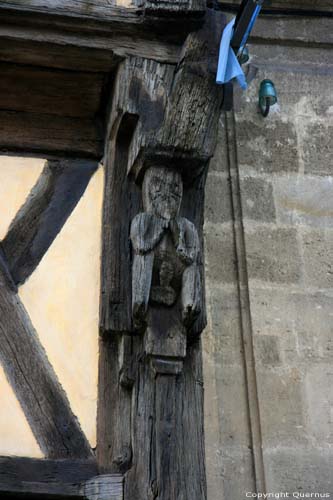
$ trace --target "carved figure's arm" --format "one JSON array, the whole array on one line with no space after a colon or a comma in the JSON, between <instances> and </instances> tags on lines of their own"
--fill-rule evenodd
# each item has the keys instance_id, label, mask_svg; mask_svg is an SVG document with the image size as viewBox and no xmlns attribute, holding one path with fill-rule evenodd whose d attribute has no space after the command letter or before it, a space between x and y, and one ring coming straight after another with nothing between
<instances>
[{"instance_id":1,"label":"carved figure's arm","mask_svg":"<svg viewBox=\"0 0 333 500\"><path fill-rule=\"evenodd\" d=\"M195 262L185 269L182 278L182 292L181 296L182 304L182 319L183 323L186 327L190 327L195 320L201 312L201 296L200 298L201 290L201 283L200 279L199 268L196 262Z\"/></svg>"},{"instance_id":2,"label":"carved figure's arm","mask_svg":"<svg viewBox=\"0 0 333 500\"><path fill-rule=\"evenodd\" d=\"M180 219L179 223L180 231L180 235L178 248L178 252L182 251L183 259L190 264L184 270L182 278L182 291L181 295L182 305L182 319L184 326L189 327L193 323L200 313L201 309L201 282L198 261L200 250L198 234L194 225L186 219Z\"/></svg>"},{"instance_id":3,"label":"carved figure's arm","mask_svg":"<svg viewBox=\"0 0 333 500\"><path fill-rule=\"evenodd\" d=\"M146 325L146 318L148 306L151 285L153 264L154 257L153 252L143 255L139 254L135 254L134 257L132 271L132 312L135 329L142 330Z\"/></svg>"},{"instance_id":4,"label":"carved figure's arm","mask_svg":"<svg viewBox=\"0 0 333 500\"><path fill-rule=\"evenodd\" d=\"M132 315L135 329L142 330L146 325L146 318L148 306L151 285L154 256L153 250L155 242L154 239L154 232L151 232L152 218L148 213L140 213L132 220L130 234L134 255L132 269Z\"/></svg>"}]
</instances>

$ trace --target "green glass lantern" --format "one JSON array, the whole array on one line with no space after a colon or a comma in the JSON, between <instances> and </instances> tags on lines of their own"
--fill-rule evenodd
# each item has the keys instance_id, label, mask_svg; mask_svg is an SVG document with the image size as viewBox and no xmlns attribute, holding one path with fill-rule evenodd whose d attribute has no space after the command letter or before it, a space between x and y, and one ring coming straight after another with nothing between
<instances>
[{"instance_id":1,"label":"green glass lantern","mask_svg":"<svg viewBox=\"0 0 333 500\"><path fill-rule=\"evenodd\" d=\"M277 95L275 87L273 81L266 79L261 82L259 92L259 106L262 114L265 118L269 112L270 106L274 105L277 101Z\"/></svg>"}]
</instances>

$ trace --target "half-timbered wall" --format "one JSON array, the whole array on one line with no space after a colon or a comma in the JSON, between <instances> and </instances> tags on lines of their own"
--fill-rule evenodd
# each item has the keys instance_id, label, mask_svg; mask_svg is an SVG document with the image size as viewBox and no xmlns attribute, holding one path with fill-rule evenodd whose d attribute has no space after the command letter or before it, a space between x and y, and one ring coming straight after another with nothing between
<instances>
[{"instance_id":1,"label":"half-timbered wall","mask_svg":"<svg viewBox=\"0 0 333 500\"><path fill-rule=\"evenodd\" d=\"M333 465L331 449L332 440L331 345L332 325L332 195L331 104L332 40L326 17L262 17L251 44L252 59L247 68L250 88L244 95L235 94L235 110L221 115L218 147L208 175L205 221L207 314L208 324L204 336L204 382L206 390L206 435L208 500L237 500L243 498L246 491L288 490L333 491L331 472ZM51 389L59 396L77 441L73 450L67 443L54 452L54 456L90 457L96 444L96 419L101 216L103 170L89 164L76 197L55 234L47 235L45 246L36 243L36 235L19 238L30 221L23 218L7 233L9 226L41 174L42 195L36 206L43 205L43 196L52 201L52 186L63 186L62 168L44 167L44 160L5 158L0 158L0 206L1 210L0 237L12 276L20 286L18 296L31 320L20 306L18 316L11 319L18 330L17 343L34 326L37 334L26 346L46 364L48 373L53 370ZM102 152L100 129L108 105L104 90L112 88L108 75L125 55L149 57L152 67L166 62L173 72L185 35L169 33L167 46L145 24L141 28L141 43L133 43L128 25L121 42L95 32L96 10L87 14L87 37L75 35L74 23L68 22L63 38L56 32L29 33L29 26L8 32L4 27L0 31L1 82L13 92L2 96L0 122L5 124L1 147L39 153L46 150L54 154L100 159ZM0 418L0 455L39 457L53 454L52 443L45 441L39 415L33 417L34 400L27 407L16 391L28 372L24 372L18 384L12 383L7 349L0 372L0 396L3 403ZM265 121L257 113L257 94L260 81L267 76L275 80L280 101ZM78 483L98 474L95 463L66 465L65 476L69 494L78 494L77 486L70 485L74 472ZM5 311L12 311L16 287L3 276ZM286 2L272 2L272 11L279 13L286 7L314 9L314 2ZM42 467L43 487L58 464L45 460ZM33 133L19 138L14 134L22 120ZM25 461L19 471L29 481L37 479L28 469ZM14 53L22 78L16 81L11 60ZM331 2L324 0L315 3L326 16ZM15 100L15 95L27 95L30 83L34 90L27 99ZM45 37L39 51L32 50L40 36ZM6 481L9 460L1 458ZM46 110L43 89L49 81ZM97 5L98 14L108 12L103 4ZM30 256L29 247L36 244L38 253ZM230 12L236 2L223 2ZM51 432L57 433L57 422L51 422ZM132 24L140 22L131 9ZM44 227L54 227L52 216ZM118 5L128 6L127 0L119 0ZM23 3L16 1L17 15ZM35 0L38 8L44 3Z\"/></svg>"},{"instance_id":2,"label":"half-timbered wall","mask_svg":"<svg viewBox=\"0 0 333 500\"><path fill-rule=\"evenodd\" d=\"M85 192L36 269L19 290L19 296L36 330L40 341L52 366L69 400L71 407L92 447L96 447L97 376L98 370L98 327L100 272L101 215L103 186L103 171L101 167L93 176ZM0 198L1 207L0 238L4 241L10 225L43 171L45 160L2 156L0 160L1 191ZM29 426L26 417L10 384L1 367L0 374L0 397L2 404L0 416L0 455L12 455L38 458L44 455L37 443Z\"/></svg>"}]
</instances>

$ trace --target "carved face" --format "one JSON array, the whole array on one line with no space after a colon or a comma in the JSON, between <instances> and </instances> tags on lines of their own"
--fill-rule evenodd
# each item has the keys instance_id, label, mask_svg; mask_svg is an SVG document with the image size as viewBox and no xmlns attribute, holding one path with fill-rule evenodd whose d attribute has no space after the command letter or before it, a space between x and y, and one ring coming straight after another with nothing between
<instances>
[{"instance_id":1,"label":"carved face","mask_svg":"<svg viewBox=\"0 0 333 500\"><path fill-rule=\"evenodd\" d=\"M146 171L143 183L143 202L145 211L155 214L166 219L170 219L176 217L179 211L182 199L183 187L181 176L178 172L164 167L151 167Z\"/></svg>"}]
</instances>

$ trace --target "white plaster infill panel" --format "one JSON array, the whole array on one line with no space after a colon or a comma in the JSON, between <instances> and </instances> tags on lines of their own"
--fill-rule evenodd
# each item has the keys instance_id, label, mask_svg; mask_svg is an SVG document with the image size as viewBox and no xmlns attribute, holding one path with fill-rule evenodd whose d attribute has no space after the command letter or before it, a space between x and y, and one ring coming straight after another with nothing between
<instances>
[{"instance_id":1,"label":"white plaster infill panel","mask_svg":"<svg viewBox=\"0 0 333 500\"><path fill-rule=\"evenodd\" d=\"M98 375L98 332L100 261L100 237L103 182L103 172L101 168L95 174L78 204L35 271L29 279L19 290L19 294L37 331L42 344L62 386L68 397L72 410L77 417L92 447L96 446L97 379Z\"/></svg>"}]
</instances>

